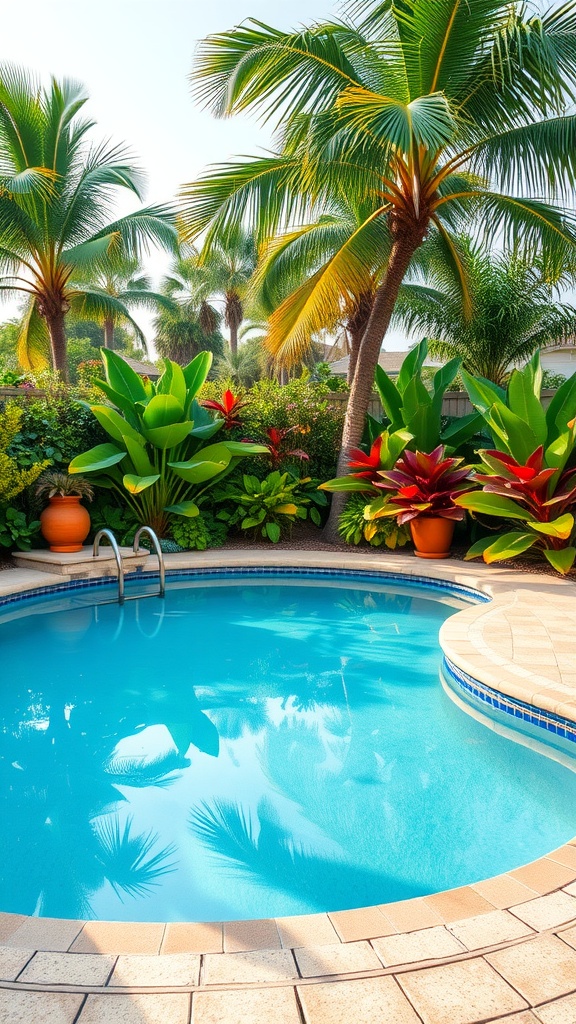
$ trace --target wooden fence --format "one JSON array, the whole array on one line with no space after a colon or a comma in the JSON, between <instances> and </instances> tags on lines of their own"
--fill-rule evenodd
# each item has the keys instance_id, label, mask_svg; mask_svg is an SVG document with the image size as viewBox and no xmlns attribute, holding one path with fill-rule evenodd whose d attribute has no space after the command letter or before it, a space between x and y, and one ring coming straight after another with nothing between
<instances>
[{"instance_id":1,"label":"wooden fence","mask_svg":"<svg viewBox=\"0 0 576 1024\"><path fill-rule=\"evenodd\" d=\"M466 392L447 392L444 397L442 409L442 415L449 417L462 417L468 415L474 411ZM331 405L344 412L348 402L348 392L334 392L327 396ZM369 413L377 419L382 418L382 408L378 394L373 394L369 404ZM555 389L544 389L541 394L542 405L547 408L555 392Z\"/></svg>"}]
</instances>

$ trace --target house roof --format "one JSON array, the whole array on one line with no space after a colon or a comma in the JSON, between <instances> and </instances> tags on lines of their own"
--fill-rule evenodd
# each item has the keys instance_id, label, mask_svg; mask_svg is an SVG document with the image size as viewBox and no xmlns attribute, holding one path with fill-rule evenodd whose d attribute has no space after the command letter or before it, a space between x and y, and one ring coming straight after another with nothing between
<instances>
[{"instance_id":1,"label":"house roof","mask_svg":"<svg viewBox=\"0 0 576 1024\"><path fill-rule=\"evenodd\" d=\"M379 365L390 375L397 375L400 371L402 363L407 354L406 350L396 351L387 351L381 350L379 357ZM347 376L349 361L349 356L346 356L330 364L332 374L336 376Z\"/></svg>"},{"instance_id":2,"label":"house roof","mask_svg":"<svg viewBox=\"0 0 576 1024\"><path fill-rule=\"evenodd\" d=\"M151 379L156 379L160 377L161 371L154 364L124 356L120 356L138 375L147 376Z\"/></svg>"}]
</instances>

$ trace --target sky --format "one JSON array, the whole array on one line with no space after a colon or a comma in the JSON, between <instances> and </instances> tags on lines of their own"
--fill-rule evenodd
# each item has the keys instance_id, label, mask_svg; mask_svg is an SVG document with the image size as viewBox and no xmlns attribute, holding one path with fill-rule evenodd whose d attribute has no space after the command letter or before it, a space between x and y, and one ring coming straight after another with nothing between
<instances>
[{"instance_id":1,"label":"sky","mask_svg":"<svg viewBox=\"0 0 576 1024\"><path fill-rule=\"evenodd\" d=\"M85 109L97 123L91 137L127 143L148 176L147 202L170 202L182 184L190 181L210 163L223 162L236 155L256 155L271 144L269 129L246 115L219 121L192 101L189 79L197 41L210 33L222 31L252 16L286 30L338 13L338 5L327 0L112 0L28 0L24 11L16 4L4 5L0 35L0 60L26 66L46 79L51 75L76 78L86 85L90 99ZM156 283L166 265L162 256L154 256L149 266ZM386 348L406 347L400 335L387 339ZM0 310L1 319L13 313L13 307ZM123 214L134 205L118 207ZM142 323L147 335L150 323Z\"/></svg>"}]
</instances>

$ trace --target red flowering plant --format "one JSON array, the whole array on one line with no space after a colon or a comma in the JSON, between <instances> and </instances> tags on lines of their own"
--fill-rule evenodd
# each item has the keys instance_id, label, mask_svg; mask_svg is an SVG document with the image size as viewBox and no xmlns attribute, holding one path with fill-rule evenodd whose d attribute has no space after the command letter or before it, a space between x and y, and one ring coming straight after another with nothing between
<instances>
[{"instance_id":1,"label":"red flowering plant","mask_svg":"<svg viewBox=\"0 0 576 1024\"><path fill-rule=\"evenodd\" d=\"M302 460L308 460L309 456L304 450L297 448L289 449L285 439L293 432L298 430L297 426L292 427L280 428L270 427L266 429L266 440L262 441L263 446L267 449L275 469L284 459L291 458L296 458Z\"/></svg>"},{"instance_id":2,"label":"red flowering plant","mask_svg":"<svg viewBox=\"0 0 576 1024\"><path fill-rule=\"evenodd\" d=\"M549 462L562 462L563 452L547 450L541 445L522 463L509 454L495 450L484 450L479 452L484 472L475 473L474 479L483 489L457 498L458 505L473 512L517 522L518 527L496 537L484 537L471 547L466 556L467 560L482 555L485 562L490 563L514 557L532 548L538 548L554 568L563 574L569 572L576 559L575 511L576 507L576 468L565 469ZM576 420L567 425L573 441L576 425Z\"/></svg>"},{"instance_id":3,"label":"red flowering plant","mask_svg":"<svg viewBox=\"0 0 576 1024\"><path fill-rule=\"evenodd\" d=\"M392 470L378 471L374 486L385 493L365 510L366 520L372 521L382 517L395 516L399 525L403 525L419 517L438 517L457 521L465 518L465 509L456 504L455 500L460 494L473 488L474 484L470 478L472 467L463 463L463 458L445 458L445 446L439 445L430 453L405 451Z\"/></svg>"},{"instance_id":4,"label":"red flowering plant","mask_svg":"<svg viewBox=\"0 0 576 1024\"><path fill-rule=\"evenodd\" d=\"M239 396L235 396L230 389L223 392L221 402L206 399L201 401L201 405L219 414L224 420L224 429L228 430L241 425L240 411L250 403Z\"/></svg>"}]
</instances>

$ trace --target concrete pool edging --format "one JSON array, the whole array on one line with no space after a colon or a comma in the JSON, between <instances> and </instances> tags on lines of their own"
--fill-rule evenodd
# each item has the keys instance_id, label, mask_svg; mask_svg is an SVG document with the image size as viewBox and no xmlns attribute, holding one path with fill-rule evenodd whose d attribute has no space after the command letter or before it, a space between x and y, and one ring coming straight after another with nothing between
<instances>
[{"instance_id":1,"label":"concrete pool edging","mask_svg":"<svg viewBox=\"0 0 576 1024\"><path fill-rule=\"evenodd\" d=\"M33 1019L41 1005L49 1022L88 1024L119 1020L181 1024L223 1021L256 1024L275 1016L287 1024L321 1024L348 1019L337 1015L333 1000L358 1022L454 1024L493 1020L563 1024L576 1020L576 838L558 850L506 874L457 889L392 904L301 917L215 924L126 924L114 922L78 922L0 914L0 1023ZM448 582L486 594L491 600L456 613L443 626L439 638L446 658L461 672L510 699L576 723L576 586L567 580L455 561L422 565L405 554L235 549L166 556L166 569L248 567L356 569ZM0 598L64 580L31 570L16 570L0 574ZM523 964L527 962L549 966L531 983Z\"/></svg>"}]
</instances>

